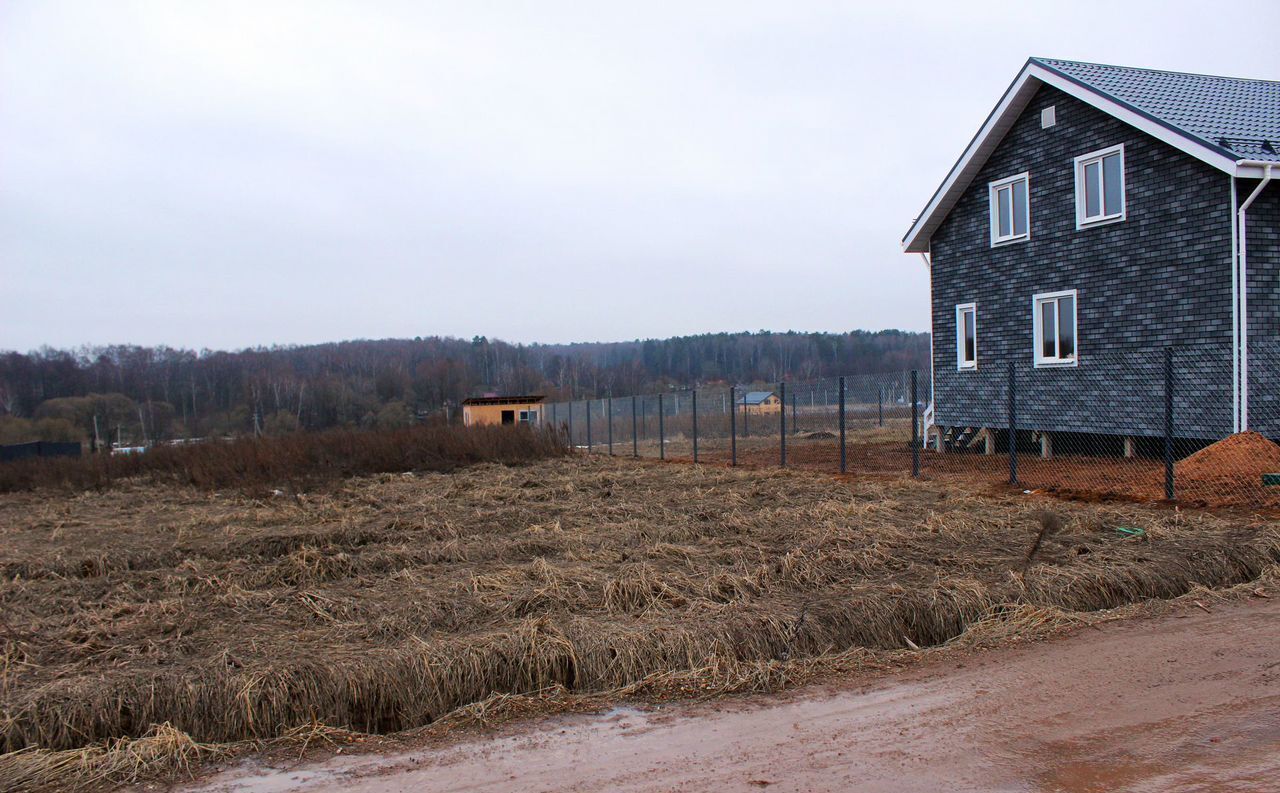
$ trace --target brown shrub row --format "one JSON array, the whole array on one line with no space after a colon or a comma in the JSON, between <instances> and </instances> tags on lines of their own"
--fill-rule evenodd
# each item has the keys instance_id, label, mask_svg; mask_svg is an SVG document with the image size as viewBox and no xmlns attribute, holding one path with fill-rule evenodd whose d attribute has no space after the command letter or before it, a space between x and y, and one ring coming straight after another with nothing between
<instances>
[{"instance_id":1,"label":"brown shrub row","mask_svg":"<svg viewBox=\"0 0 1280 793\"><path fill-rule=\"evenodd\" d=\"M567 454L569 449L559 436L518 427L421 426L387 430L338 430L158 447L139 454L25 460L0 464L0 492L24 491L47 487L78 490L105 489L120 480L139 477L212 489L232 487L256 488L287 487L296 490L303 486L358 475L415 470L445 472L480 462L519 463Z\"/></svg>"}]
</instances>

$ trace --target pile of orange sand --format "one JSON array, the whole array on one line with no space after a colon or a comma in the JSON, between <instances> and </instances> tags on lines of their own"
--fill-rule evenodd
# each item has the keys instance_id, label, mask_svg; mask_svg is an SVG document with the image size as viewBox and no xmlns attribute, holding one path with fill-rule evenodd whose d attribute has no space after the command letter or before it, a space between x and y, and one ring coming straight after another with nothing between
<instances>
[{"instance_id":1,"label":"pile of orange sand","mask_svg":"<svg viewBox=\"0 0 1280 793\"><path fill-rule=\"evenodd\" d=\"M1280 473L1280 446L1256 432L1244 432L1235 434L1212 444L1182 460L1176 467L1176 476L1180 481L1193 480L1241 480L1256 484L1263 473Z\"/></svg>"}]
</instances>

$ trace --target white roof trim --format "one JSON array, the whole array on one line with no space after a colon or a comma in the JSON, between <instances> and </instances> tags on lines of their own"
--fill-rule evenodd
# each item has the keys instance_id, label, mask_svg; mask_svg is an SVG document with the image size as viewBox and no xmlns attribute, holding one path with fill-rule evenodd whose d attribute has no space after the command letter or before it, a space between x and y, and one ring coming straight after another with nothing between
<instances>
[{"instance_id":1,"label":"white roof trim","mask_svg":"<svg viewBox=\"0 0 1280 793\"><path fill-rule=\"evenodd\" d=\"M1261 175L1262 169L1251 163L1233 160L1201 142L1160 123L1029 59L1008 89L902 240L904 252L928 252L930 238L970 184L1041 85L1048 84L1170 145L1227 173L1241 177Z\"/></svg>"},{"instance_id":2,"label":"white roof trim","mask_svg":"<svg viewBox=\"0 0 1280 793\"><path fill-rule=\"evenodd\" d=\"M1280 162L1268 161L1246 160L1240 160L1235 163L1234 177L1258 179L1264 178L1266 169L1269 166L1273 168L1280 167Z\"/></svg>"}]
</instances>

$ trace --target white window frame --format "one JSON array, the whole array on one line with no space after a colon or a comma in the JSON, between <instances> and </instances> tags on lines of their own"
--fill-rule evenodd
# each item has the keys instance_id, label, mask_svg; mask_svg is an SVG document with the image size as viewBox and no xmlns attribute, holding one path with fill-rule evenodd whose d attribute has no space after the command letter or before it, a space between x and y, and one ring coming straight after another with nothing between
<instances>
[{"instance_id":1,"label":"white window frame","mask_svg":"<svg viewBox=\"0 0 1280 793\"><path fill-rule=\"evenodd\" d=\"M956 304L956 339L957 347L956 352L957 370L964 371L973 371L977 369L978 347L978 327L976 309L976 303ZM974 339L974 358L971 362L965 359L965 343L963 317L965 313L973 313Z\"/></svg>"},{"instance_id":2,"label":"white window frame","mask_svg":"<svg viewBox=\"0 0 1280 793\"><path fill-rule=\"evenodd\" d=\"M1033 344L1034 366L1038 368L1049 367L1074 367L1078 365L1080 353L1079 299L1077 289L1034 294L1032 300ZM1059 300L1065 297L1073 297L1073 326L1075 338L1075 349L1071 358L1047 357L1043 356L1043 325L1040 314L1040 305L1051 302L1057 305ZM1055 334L1060 327L1060 319L1055 306Z\"/></svg>"},{"instance_id":3,"label":"white window frame","mask_svg":"<svg viewBox=\"0 0 1280 793\"><path fill-rule=\"evenodd\" d=\"M537 423L537 412L536 408L531 410L520 410L518 413L518 423L523 424L533 424Z\"/></svg>"},{"instance_id":4,"label":"white window frame","mask_svg":"<svg viewBox=\"0 0 1280 793\"><path fill-rule=\"evenodd\" d=\"M989 183L989 205L990 239L992 247L1029 240L1031 235L1030 214L1030 195L1029 172L1024 172ZM1010 208L1013 213L1012 186L1018 182L1024 182L1026 194L1026 203L1023 220L1026 231L1020 235L1015 232L1017 223L1011 213L1010 219L1010 235L999 235L999 207L998 194L1001 189L1010 188Z\"/></svg>"},{"instance_id":5,"label":"white window frame","mask_svg":"<svg viewBox=\"0 0 1280 793\"><path fill-rule=\"evenodd\" d=\"M1124 144L1118 144L1113 146L1074 157L1076 221L1077 230L1124 221L1127 216L1126 174L1124 150ZM1105 214L1105 175L1101 165L1102 158L1117 153L1120 159L1120 211L1109 215ZM1095 162L1099 162L1099 202L1104 214L1090 218L1086 216L1085 173L1085 166Z\"/></svg>"}]
</instances>

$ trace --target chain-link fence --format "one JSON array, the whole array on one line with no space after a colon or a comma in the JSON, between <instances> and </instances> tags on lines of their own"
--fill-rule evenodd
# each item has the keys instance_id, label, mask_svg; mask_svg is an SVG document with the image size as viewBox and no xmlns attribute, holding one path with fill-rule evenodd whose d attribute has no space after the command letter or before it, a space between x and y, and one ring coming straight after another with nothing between
<instances>
[{"instance_id":1,"label":"chain-link fence","mask_svg":"<svg viewBox=\"0 0 1280 793\"><path fill-rule=\"evenodd\" d=\"M1234 359L1231 349L1215 346L1138 349L1089 355L1053 366L1027 361L983 363L977 368L927 373L901 372L768 384L673 389L662 393L553 403L543 407L542 419L586 452L748 466L787 466L864 476L948 478L980 488L1037 491L1090 500L1172 501L1195 506L1280 507L1280 447L1268 439L1280 436L1280 342L1250 344L1249 355Z\"/></svg>"},{"instance_id":2,"label":"chain-link fence","mask_svg":"<svg viewBox=\"0 0 1280 793\"><path fill-rule=\"evenodd\" d=\"M892 442L898 457L910 452L912 372L780 383L672 389L662 393L548 403L540 413L545 424L566 435L574 447L586 452L737 465L788 465L839 470L842 447L847 457L865 444ZM922 394L926 384L916 375L916 415L924 404Z\"/></svg>"}]
</instances>

